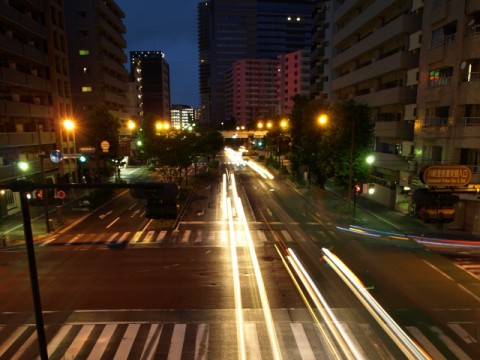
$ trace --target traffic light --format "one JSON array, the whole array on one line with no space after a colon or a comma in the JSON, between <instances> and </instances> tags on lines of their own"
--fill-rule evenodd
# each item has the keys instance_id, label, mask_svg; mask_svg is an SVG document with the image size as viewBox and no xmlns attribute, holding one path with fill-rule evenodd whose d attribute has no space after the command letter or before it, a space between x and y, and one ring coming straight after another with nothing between
<instances>
[{"instance_id":1,"label":"traffic light","mask_svg":"<svg viewBox=\"0 0 480 360\"><path fill-rule=\"evenodd\" d=\"M362 185L358 183L355 183L354 188L356 194L358 195L362 194Z\"/></svg>"},{"instance_id":2,"label":"traffic light","mask_svg":"<svg viewBox=\"0 0 480 360\"><path fill-rule=\"evenodd\" d=\"M88 161L88 157L86 155L82 154L80 154L78 158L78 161L81 163L86 163Z\"/></svg>"}]
</instances>

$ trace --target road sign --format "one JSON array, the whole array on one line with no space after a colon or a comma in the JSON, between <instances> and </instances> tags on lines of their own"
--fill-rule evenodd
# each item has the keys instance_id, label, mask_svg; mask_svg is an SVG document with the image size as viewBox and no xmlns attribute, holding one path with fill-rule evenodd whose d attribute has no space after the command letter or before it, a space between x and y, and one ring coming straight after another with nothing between
<instances>
[{"instance_id":1,"label":"road sign","mask_svg":"<svg viewBox=\"0 0 480 360\"><path fill-rule=\"evenodd\" d=\"M57 193L57 197L60 199L64 199L66 195L65 191L61 190L60 189Z\"/></svg>"},{"instance_id":2,"label":"road sign","mask_svg":"<svg viewBox=\"0 0 480 360\"><path fill-rule=\"evenodd\" d=\"M52 162L57 163L59 163L62 159L63 158L62 153L58 150L53 150L50 154L50 158Z\"/></svg>"},{"instance_id":3,"label":"road sign","mask_svg":"<svg viewBox=\"0 0 480 360\"><path fill-rule=\"evenodd\" d=\"M470 169L466 166L462 165L433 165L424 167L420 170L419 177L422 182L429 186L454 187L459 187L463 186L468 185L471 179L472 174Z\"/></svg>"},{"instance_id":4,"label":"road sign","mask_svg":"<svg viewBox=\"0 0 480 360\"><path fill-rule=\"evenodd\" d=\"M102 141L101 144L100 143L103 152L108 152L108 151L110 147L110 143L107 141Z\"/></svg>"}]
</instances>

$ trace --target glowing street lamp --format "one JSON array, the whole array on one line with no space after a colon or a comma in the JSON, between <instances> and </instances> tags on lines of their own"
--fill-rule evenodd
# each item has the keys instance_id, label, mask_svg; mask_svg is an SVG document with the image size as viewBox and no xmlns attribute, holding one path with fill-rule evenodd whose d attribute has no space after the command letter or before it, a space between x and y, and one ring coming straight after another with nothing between
<instances>
[{"instance_id":1,"label":"glowing street lamp","mask_svg":"<svg viewBox=\"0 0 480 360\"><path fill-rule=\"evenodd\" d=\"M67 132L67 136L66 143L67 141L68 155L72 155L69 144L69 133L72 132L73 148L73 152L76 153L76 148L75 133L74 128L75 130L75 122L70 119L65 119L63 123L64 126ZM69 176L71 180L71 157L68 158ZM78 182L77 176L77 172L75 172L76 182Z\"/></svg>"},{"instance_id":2,"label":"glowing street lamp","mask_svg":"<svg viewBox=\"0 0 480 360\"><path fill-rule=\"evenodd\" d=\"M318 118L318 124L322 126L326 125L328 121L328 116L324 114L321 114Z\"/></svg>"},{"instance_id":3,"label":"glowing street lamp","mask_svg":"<svg viewBox=\"0 0 480 360\"><path fill-rule=\"evenodd\" d=\"M29 166L27 162L21 161L19 162L18 163L18 168L22 171L24 172L28 170Z\"/></svg>"}]
</instances>

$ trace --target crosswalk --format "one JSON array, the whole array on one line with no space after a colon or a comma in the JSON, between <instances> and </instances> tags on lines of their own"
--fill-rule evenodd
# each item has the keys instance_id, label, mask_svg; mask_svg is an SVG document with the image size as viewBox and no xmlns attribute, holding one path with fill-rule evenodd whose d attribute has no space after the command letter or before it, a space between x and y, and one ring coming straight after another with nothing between
<instances>
[{"instance_id":1,"label":"crosswalk","mask_svg":"<svg viewBox=\"0 0 480 360\"><path fill-rule=\"evenodd\" d=\"M39 246L63 245L67 246L82 245L96 245L119 246L165 245L196 246L228 246L228 232L225 230L147 230L145 231L132 231L104 233L81 233L73 234L53 235L44 239ZM287 244L299 243L309 241L318 241L327 239L334 236L334 231L318 231L303 235L297 231L292 232L285 230L272 231L256 230L251 230L252 239L259 244L266 243L276 240L280 240ZM237 231L237 246L244 246L246 237L243 231Z\"/></svg>"},{"instance_id":2,"label":"crosswalk","mask_svg":"<svg viewBox=\"0 0 480 360\"><path fill-rule=\"evenodd\" d=\"M180 323L114 322L94 322L90 323L74 323L46 326L47 350L50 359L85 359L89 360L108 359L183 359L187 358L200 360L222 358L238 358L235 331L236 327L229 323ZM317 325L311 322L277 322L275 331L280 339L282 355L290 359L327 359L332 357L331 351L322 335L324 324ZM38 346L36 328L31 324L17 326L0 324L0 359L17 360L38 358ZM434 359L444 359L455 358L467 360L471 358L447 335L438 328L422 329L407 325L406 330L424 349ZM342 327L351 337L358 350L365 358L378 359L395 359L396 355L386 347L369 324L341 323ZM246 338L246 352L251 359L264 359L271 357L265 352L266 340L260 324L254 321L244 322L244 331ZM460 324L454 324L450 327L456 331L463 331ZM465 342L477 341L470 336Z\"/></svg>"}]
</instances>

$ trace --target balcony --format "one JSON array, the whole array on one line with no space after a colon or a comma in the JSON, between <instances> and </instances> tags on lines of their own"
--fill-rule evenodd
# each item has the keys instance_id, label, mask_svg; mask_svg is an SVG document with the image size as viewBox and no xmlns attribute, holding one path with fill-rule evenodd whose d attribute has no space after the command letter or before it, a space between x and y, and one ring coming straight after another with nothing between
<instances>
[{"instance_id":1,"label":"balcony","mask_svg":"<svg viewBox=\"0 0 480 360\"><path fill-rule=\"evenodd\" d=\"M375 61L370 64L338 78L332 81L332 90L335 91L370 79L379 77L384 74L403 69L406 69L418 67L418 55L412 53L407 51L399 51L385 58Z\"/></svg>"},{"instance_id":2,"label":"balcony","mask_svg":"<svg viewBox=\"0 0 480 360\"><path fill-rule=\"evenodd\" d=\"M109 23L104 19L100 19L97 24L98 29L105 31L104 32L109 35L106 37L111 37L116 43L119 47L126 48L127 44L126 41L118 31L117 29L116 29Z\"/></svg>"},{"instance_id":3,"label":"balcony","mask_svg":"<svg viewBox=\"0 0 480 360\"><path fill-rule=\"evenodd\" d=\"M385 38L394 38L406 32L413 32L413 29L420 29L421 17L419 14L405 14L395 19L365 38L361 40L351 47L333 58L332 65L335 68L359 56L369 50L380 46L385 40Z\"/></svg>"},{"instance_id":4,"label":"balcony","mask_svg":"<svg viewBox=\"0 0 480 360\"><path fill-rule=\"evenodd\" d=\"M53 110L51 106L43 105L39 105L26 103L16 102L12 101L0 100L0 115L18 116L31 117L53 117Z\"/></svg>"},{"instance_id":5,"label":"balcony","mask_svg":"<svg viewBox=\"0 0 480 360\"><path fill-rule=\"evenodd\" d=\"M355 98L356 101L361 102L368 103L370 107L377 107L386 105L394 103L394 104L401 103L411 103L416 101L416 90L410 88L402 87L395 87L388 89L375 91L365 95L357 96Z\"/></svg>"},{"instance_id":6,"label":"balcony","mask_svg":"<svg viewBox=\"0 0 480 360\"><path fill-rule=\"evenodd\" d=\"M29 166L29 170L25 173L18 169L17 163L8 164L8 165L0 165L0 181L16 180L19 176L29 176L42 173L42 167L41 160L42 159L38 158L33 160L28 161ZM47 174L57 173L60 171L58 165L49 160L43 160L44 172Z\"/></svg>"},{"instance_id":7,"label":"balcony","mask_svg":"<svg viewBox=\"0 0 480 360\"><path fill-rule=\"evenodd\" d=\"M480 137L480 117L459 117L456 122L454 139L455 138L464 145L460 147L470 147L468 143L472 143L470 145L473 145L473 149L478 147L478 140Z\"/></svg>"},{"instance_id":8,"label":"balcony","mask_svg":"<svg viewBox=\"0 0 480 360\"><path fill-rule=\"evenodd\" d=\"M31 60L39 63L44 65L48 65L48 58L46 52L43 52L32 47L24 44L6 35L0 34L0 42L2 45L2 50L9 52L18 56L25 57Z\"/></svg>"},{"instance_id":9,"label":"balcony","mask_svg":"<svg viewBox=\"0 0 480 360\"><path fill-rule=\"evenodd\" d=\"M0 18L6 18L10 21L12 21L20 25L25 29L27 29L37 36L44 38L45 36L45 29L42 24L26 16L15 9L9 6L5 5L5 3L1 1L0 6Z\"/></svg>"},{"instance_id":10,"label":"balcony","mask_svg":"<svg viewBox=\"0 0 480 360\"><path fill-rule=\"evenodd\" d=\"M25 132L23 133L0 133L0 144L2 144L2 147L14 147L29 146L51 144L56 144L56 136L54 132Z\"/></svg>"},{"instance_id":11,"label":"balcony","mask_svg":"<svg viewBox=\"0 0 480 360\"><path fill-rule=\"evenodd\" d=\"M354 17L344 28L339 30L335 36L333 42L335 45L344 40L349 36L353 34L371 19L376 17L384 11L391 6L391 2L382 0L375 0L372 4ZM335 17L334 21L337 23L345 13L351 9L358 1L356 0L349 0L344 3L335 13Z\"/></svg>"},{"instance_id":12,"label":"balcony","mask_svg":"<svg viewBox=\"0 0 480 360\"><path fill-rule=\"evenodd\" d=\"M392 138L413 139L413 125L408 122L404 121L381 121L375 123L375 136L377 137Z\"/></svg>"},{"instance_id":13,"label":"balcony","mask_svg":"<svg viewBox=\"0 0 480 360\"><path fill-rule=\"evenodd\" d=\"M22 72L7 68L0 68L0 81L11 84L17 86L24 86L36 90L36 91L49 92L51 91L51 86L50 81L28 74L22 73Z\"/></svg>"}]
</instances>

